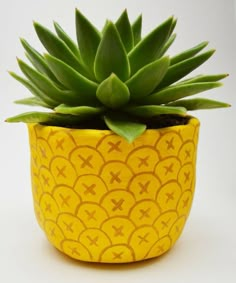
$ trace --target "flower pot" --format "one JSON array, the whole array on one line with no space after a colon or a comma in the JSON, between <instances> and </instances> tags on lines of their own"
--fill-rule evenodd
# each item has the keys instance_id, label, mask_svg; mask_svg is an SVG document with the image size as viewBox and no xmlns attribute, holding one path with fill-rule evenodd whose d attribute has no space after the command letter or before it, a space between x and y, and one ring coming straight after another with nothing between
<instances>
[{"instance_id":1,"label":"flower pot","mask_svg":"<svg viewBox=\"0 0 236 283\"><path fill-rule=\"evenodd\" d=\"M180 236L190 211L195 185L195 168L199 123L197 119L191 117L187 125L176 126L155 130L148 130L131 144L127 143L124 139L107 130L90 130L72 129L34 124L28 125L30 139L31 157L32 187L35 211L39 225L44 231L49 241L60 251L73 258L84 261L93 262L121 263L138 261L159 256L169 250Z\"/></svg>"}]
</instances>

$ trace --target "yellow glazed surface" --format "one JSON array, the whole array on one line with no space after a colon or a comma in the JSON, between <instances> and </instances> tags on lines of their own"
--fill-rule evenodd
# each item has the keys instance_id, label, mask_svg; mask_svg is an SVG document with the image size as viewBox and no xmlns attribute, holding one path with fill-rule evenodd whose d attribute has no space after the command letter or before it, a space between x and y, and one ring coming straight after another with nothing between
<instances>
[{"instance_id":1,"label":"yellow glazed surface","mask_svg":"<svg viewBox=\"0 0 236 283\"><path fill-rule=\"evenodd\" d=\"M188 125L155 130L148 130L132 144L128 144L125 140L109 131L71 129L33 124L28 125L30 139L31 155L32 189L36 216L49 241L59 250L71 257L82 261L119 263L138 261L158 256L169 250L175 243L182 231L190 210L194 192L195 180L196 146L197 148L199 121L192 117Z\"/></svg>"}]
</instances>

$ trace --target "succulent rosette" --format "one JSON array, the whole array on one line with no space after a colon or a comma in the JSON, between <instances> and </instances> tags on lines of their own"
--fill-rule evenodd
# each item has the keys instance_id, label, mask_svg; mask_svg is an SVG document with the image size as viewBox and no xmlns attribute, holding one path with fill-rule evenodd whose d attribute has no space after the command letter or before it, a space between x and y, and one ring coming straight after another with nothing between
<instances>
[{"instance_id":1,"label":"succulent rosette","mask_svg":"<svg viewBox=\"0 0 236 283\"><path fill-rule=\"evenodd\" d=\"M226 103L202 98L184 98L221 86L219 80L226 78L227 74L207 75L200 75L192 78L182 79L210 58L215 50L201 52L209 43L203 42L198 45L172 57L165 55L167 51L174 41L177 35L173 33L177 20L173 17L169 18L144 37L141 36L142 24L142 18L141 14L131 25L126 9L115 23L107 20L101 33L79 10L76 10L76 28L77 42L76 44L58 24L54 23L56 34L35 21L34 26L39 39L49 53L41 55L25 39L20 39L31 65L27 64L18 58L19 66L26 79L10 71L13 77L29 89L33 96L16 101L18 103L33 106L40 106L51 110L46 112L28 112L7 119L8 122L15 122L38 123L66 127L84 128L88 125L100 125L111 130L131 142L145 131L148 126L149 121L155 119L156 128L158 128L158 119L164 115L185 116L188 110L216 108L230 106Z\"/></svg>"}]
</instances>

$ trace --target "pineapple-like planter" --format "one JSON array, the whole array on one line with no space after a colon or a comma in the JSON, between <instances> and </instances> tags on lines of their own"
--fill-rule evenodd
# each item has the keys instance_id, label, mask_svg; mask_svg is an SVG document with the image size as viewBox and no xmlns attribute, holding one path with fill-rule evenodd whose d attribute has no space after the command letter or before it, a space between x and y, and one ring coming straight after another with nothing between
<instances>
[{"instance_id":1,"label":"pineapple-like planter","mask_svg":"<svg viewBox=\"0 0 236 283\"><path fill-rule=\"evenodd\" d=\"M30 143L31 147L32 183L35 210L38 221L50 241L56 248L73 258L85 261L117 263L138 261L158 256L169 250L180 236L190 210L194 192L196 152L199 124L197 119L191 118L188 124L156 130L148 130L131 144L110 131L69 129L35 124L29 125Z\"/></svg>"},{"instance_id":2,"label":"pineapple-like planter","mask_svg":"<svg viewBox=\"0 0 236 283\"><path fill-rule=\"evenodd\" d=\"M25 77L9 72L13 77L29 89L34 96L18 100L17 103L50 109L46 112L28 112L7 119L8 122L26 122L29 128L32 160L32 180L35 209L38 221L50 241L55 247L71 257L85 261L102 262L132 262L154 257L164 253L172 247L180 235L190 210L194 189L196 152L199 121L186 115L187 111L224 107L228 107L228 103L201 98L187 98L193 95L221 86L220 80L228 74L202 75L190 78L184 78L211 57L215 50L200 52L208 45L205 41L172 57L164 55L177 37L173 33L177 20L172 16L158 26L146 36L142 37L142 17L140 16L131 24L126 9L116 22L107 21L100 32L80 11L76 10L76 32L78 44L74 42L58 24L54 23L56 34L35 21L34 26L38 36L48 53L42 55L25 40L21 39L26 55L33 67L18 58L18 64Z\"/></svg>"}]
</instances>

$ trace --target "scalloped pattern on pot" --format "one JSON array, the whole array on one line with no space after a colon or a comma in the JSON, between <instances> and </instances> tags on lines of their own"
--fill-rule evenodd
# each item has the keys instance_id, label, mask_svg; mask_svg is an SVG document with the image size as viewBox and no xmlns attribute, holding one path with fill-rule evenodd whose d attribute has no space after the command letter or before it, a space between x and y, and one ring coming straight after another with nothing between
<instances>
[{"instance_id":1,"label":"scalloped pattern on pot","mask_svg":"<svg viewBox=\"0 0 236 283\"><path fill-rule=\"evenodd\" d=\"M190 210L194 192L195 180L196 146L197 147L199 123L197 119L191 118L188 125L171 127L157 130L148 130L139 138L131 144L109 131L89 130L79 130L32 124L28 126L30 139L31 155L32 189L36 216L39 224L46 234L49 241L58 249L72 258L85 261L118 263L138 261L158 256L169 250L175 243L182 231Z\"/></svg>"}]
</instances>

